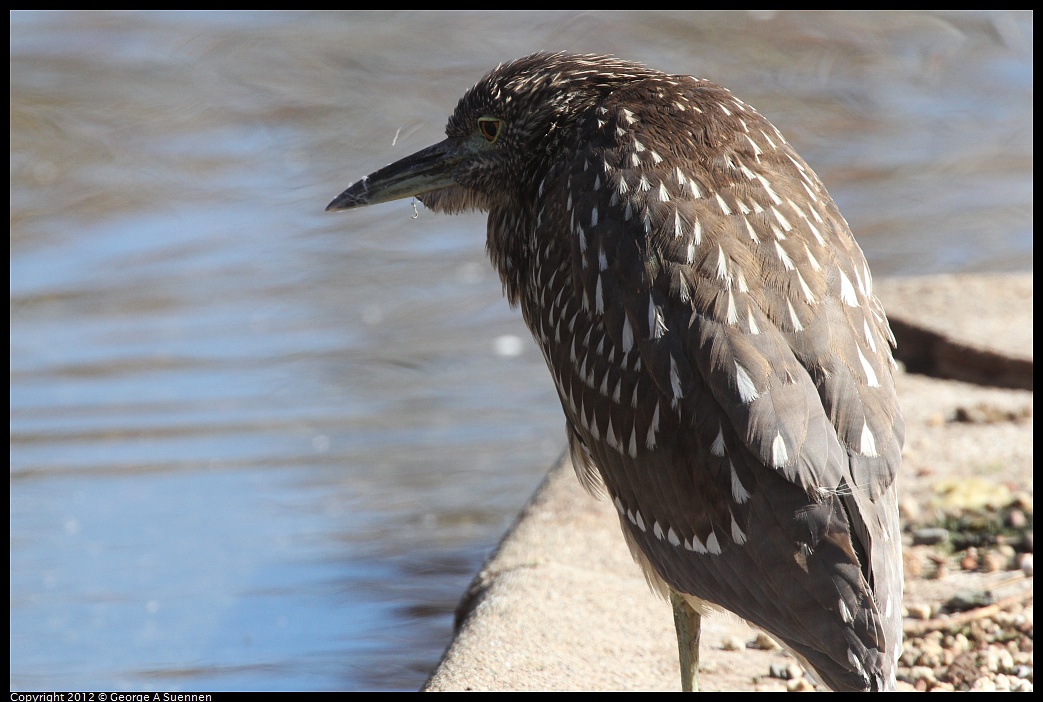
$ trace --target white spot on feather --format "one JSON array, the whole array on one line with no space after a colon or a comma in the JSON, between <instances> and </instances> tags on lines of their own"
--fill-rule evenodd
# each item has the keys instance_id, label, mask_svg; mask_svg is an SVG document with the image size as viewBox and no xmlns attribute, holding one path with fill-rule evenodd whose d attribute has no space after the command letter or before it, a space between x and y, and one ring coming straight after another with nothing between
<instances>
[{"instance_id":1,"label":"white spot on feather","mask_svg":"<svg viewBox=\"0 0 1043 702\"><path fill-rule=\"evenodd\" d=\"M759 243L760 241L758 236L752 225L748 219L744 218L748 234L754 243Z\"/></svg>"},{"instance_id":2,"label":"white spot on feather","mask_svg":"<svg viewBox=\"0 0 1043 702\"><path fill-rule=\"evenodd\" d=\"M850 307L859 307L855 290L848 276L841 270L839 272L841 285L840 296L842 301Z\"/></svg>"},{"instance_id":3,"label":"white spot on feather","mask_svg":"<svg viewBox=\"0 0 1043 702\"><path fill-rule=\"evenodd\" d=\"M661 309L655 305L651 295L649 298L649 328L653 338L661 338L667 330Z\"/></svg>"},{"instance_id":4,"label":"white spot on feather","mask_svg":"<svg viewBox=\"0 0 1043 702\"><path fill-rule=\"evenodd\" d=\"M682 389L676 361L671 353L670 362L670 372L671 390L675 401L683 397L683 389Z\"/></svg>"},{"instance_id":5,"label":"white spot on feather","mask_svg":"<svg viewBox=\"0 0 1043 702\"><path fill-rule=\"evenodd\" d=\"M793 306L792 301L787 300L788 311L793 329L796 333L805 330Z\"/></svg>"},{"instance_id":6,"label":"white spot on feather","mask_svg":"<svg viewBox=\"0 0 1043 702\"><path fill-rule=\"evenodd\" d=\"M759 157L762 152L759 146L751 139L747 133L746 138L752 147L754 151L755 158L759 161Z\"/></svg>"},{"instance_id":7,"label":"white spot on feather","mask_svg":"<svg viewBox=\"0 0 1043 702\"><path fill-rule=\"evenodd\" d=\"M718 248L719 252L718 258L717 275L719 279L724 280L728 279L728 264L727 257L724 252L722 247L719 244Z\"/></svg>"},{"instance_id":8,"label":"white spot on feather","mask_svg":"<svg viewBox=\"0 0 1043 702\"><path fill-rule=\"evenodd\" d=\"M738 476L733 464L729 461L731 480L731 491L733 500L739 504L744 504L748 501L750 494L742 484Z\"/></svg>"},{"instance_id":9,"label":"white spot on feather","mask_svg":"<svg viewBox=\"0 0 1043 702\"><path fill-rule=\"evenodd\" d=\"M731 521L731 536L734 543L741 546L745 543L747 539L746 535L739 526L733 515Z\"/></svg>"},{"instance_id":10,"label":"white spot on feather","mask_svg":"<svg viewBox=\"0 0 1043 702\"><path fill-rule=\"evenodd\" d=\"M781 434L777 432L775 439L773 440L771 449L772 455L771 460L772 466L778 469L783 467L787 463L789 459L787 447L784 439Z\"/></svg>"},{"instance_id":11,"label":"white spot on feather","mask_svg":"<svg viewBox=\"0 0 1043 702\"><path fill-rule=\"evenodd\" d=\"M739 393L740 399L744 404L749 404L758 398L759 394L756 388L756 385L750 376L748 371L739 363L735 362L737 388Z\"/></svg>"},{"instance_id":12,"label":"white spot on feather","mask_svg":"<svg viewBox=\"0 0 1043 702\"><path fill-rule=\"evenodd\" d=\"M768 180L758 173L757 177L774 204L781 204L782 200L773 190Z\"/></svg>"},{"instance_id":13,"label":"white spot on feather","mask_svg":"<svg viewBox=\"0 0 1043 702\"><path fill-rule=\"evenodd\" d=\"M858 348L858 355L867 379L867 385L870 387L879 387L880 385L876 374L867 358L865 357L860 348Z\"/></svg>"},{"instance_id":14,"label":"white spot on feather","mask_svg":"<svg viewBox=\"0 0 1043 702\"><path fill-rule=\"evenodd\" d=\"M808 219L808 225L813 234L818 242L821 246L825 246L825 242L824 239L816 226Z\"/></svg>"},{"instance_id":15,"label":"white spot on feather","mask_svg":"<svg viewBox=\"0 0 1043 702\"><path fill-rule=\"evenodd\" d=\"M659 403L657 402L646 438L646 448L653 449L656 447L656 436L659 426Z\"/></svg>"},{"instance_id":16,"label":"white spot on feather","mask_svg":"<svg viewBox=\"0 0 1043 702\"><path fill-rule=\"evenodd\" d=\"M878 457L878 454L875 442L875 438L872 432L864 421L860 442L860 453L865 456L870 457Z\"/></svg>"},{"instance_id":17,"label":"white spot on feather","mask_svg":"<svg viewBox=\"0 0 1043 702\"><path fill-rule=\"evenodd\" d=\"M808 261L812 268L816 271L821 271L821 266L810 250L810 249L805 242L805 249Z\"/></svg>"},{"instance_id":18,"label":"white spot on feather","mask_svg":"<svg viewBox=\"0 0 1043 702\"><path fill-rule=\"evenodd\" d=\"M760 334L759 327L756 322L752 307L748 307L748 322L750 334L755 335Z\"/></svg>"},{"instance_id":19,"label":"white spot on feather","mask_svg":"<svg viewBox=\"0 0 1043 702\"><path fill-rule=\"evenodd\" d=\"M719 427L718 433L710 447L711 454L715 456L722 457L725 455L726 449L723 433L723 429Z\"/></svg>"},{"instance_id":20,"label":"white spot on feather","mask_svg":"<svg viewBox=\"0 0 1043 702\"><path fill-rule=\"evenodd\" d=\"M864 332L867 343L873 352L876 353L877 349L874 335L873 334L868 323L868 319L864 317L863 322Z\"/></svg>"},{"instance_id":21,"label":"white spot on feather","mask_svg":"<svg viewBox=\"0 0 1043 702\"><path fill-rule=\"evenodd\" d=\"M721 548L719 542L715 533L712 530L706 540L706 548L709 553L713 555L719 555L721 552Z\"/></svg>"},{"instance_id":22,"label":"white spot on feather","mask_svg":"<svg viewBox=\"0 0 1043 702\"><path fill-rule=\"evenodd\" d=\"M815 305L816 300L810 288L807 284L799 270L797 270L796 273L798 281L807 301L811 305Z\"/></svg>"}]
</instances>

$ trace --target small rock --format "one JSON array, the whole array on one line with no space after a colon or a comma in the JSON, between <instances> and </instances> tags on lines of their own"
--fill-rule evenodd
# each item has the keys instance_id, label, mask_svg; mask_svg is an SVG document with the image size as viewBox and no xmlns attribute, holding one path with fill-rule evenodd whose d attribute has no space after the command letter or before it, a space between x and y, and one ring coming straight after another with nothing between
<instances>
[{"instance_id":1,"label":"small rock","mask_svg":"<svg viewBox=\"0 0 1043 702\"><path fill-rule=\"evenodd\" d=\"M992 591L972 589L962 589L949 598L945 604L945 608L951 612L961 612L990 605L996 601Z\"/></svg>"},{"instance_id":2,"label":"small rock","mask_svg":"<svg viewBox=\"0 0 1043 702\"><path fill-rule=\"evenodd\" d=\"M1003 554L997 551L987 551L981 558L981 571L987 573L993 573L1005 570L1008 560Z\"/></svg>"},{"instance_id":3,"label":"small rock","mask_svg":"<svg viewBox=\"0 0 1043 702\"><path fill-rule=\"evenodd\" d=\"M918 665L911 667L909 674L910 679L917 688L925 690L933 687L937 682L933 669L926 666ZM922 688L918 683L923 683Z\"/></svg>"},{"instance_id":4,"label":"small rock","mask_svg":"<svg viewBox=\"0 0 1043 702\"><path fill-rule=\"evenodd\" d=\"M805 678L802 677L798 679L789 680L786 685L787 692L815 692L815 686Z\"/></svg>"},{"instance_id":5,"label":"small rock","mask_svg":"<svg viewBox=\"0 0 1043 702\"><path fill-rule=\"evenodd\" d=\"M745 650L746 646L745 640L739 636L732 635L725 638L722 642L722 649L726 651L740 651Z\"/></svg>"},{"instance_id":6,"label":"small rock","mask_svg":"<svg viewBox=\"0 0 1043 702\"><path fill-rule=\"evenodd\" d=\"M1011 690L1011 685L1008 676L1001 674L996 674L993 679L997 691L1002 691L1006 692Z\"/></svg>"},{"instance_id":7,"label":"small rock","mask_svg":"<svg viewBox=\"0 0 1043 702\"><path fill-rule=\"evenodd\" d=\"M926 604L907 604L906 608L908 612L909 617L913 619L926 620L931 618L931 610L930 605Z\"/></svg>"},{"instance_id":8,"label":"small rock","mask_svg":"<svg viewBox=\"0 0 1043 702\"><path fill-rule=\"evenodd\" d=\"M973 683L970 688L971 691L996 691L996 686L992 679L988 676L983 676L976 679Z\"/></svg>"},{"instance_id":9,"label":"small rock","mask_svg":"<svg viewBox=\"0 0 1043 702\"><path fill-rule=\"evenodd\" d=\"M770 676L776 678L786 680L794 680L803 677L803 671L801 667L794 662L775 662L770 665L769 671Z\"/></svg>"},{"instance_id":10,"label":"small rock","mask_svg":"<svg viewBox=\"0 0 1043 702\"><path fill-rule=\"evenodd\" d=\"M940 642L929 640L925 638L922 645L919 660L920 664L926 666L933 668L943 665L945 656Z\"/></svg>"},{"instance_id":11,"label":"small rock","mask_svg":"<svg viewBox=\"0 0 1043 702\"><path fill-rule=\"evenodd\" d=\"M768 651L774 651L782 649L776 641L766 634L759 631L751 646L751 648Z\"/></svg>"},{"instance_id":12,"label":"small rock","mask_svg":"<svg viewBox=\"0 0 1043 702\"><path fill-rule=\"evenodd\" d=\"M934 545L949 542L949 531L942 527L925 527L914 530L912 537L914 545Z\"/></svg>"},{"instance_id":13,"label":"small rock","mask_svg":"<svg viewBox=\"0 0 1043 702\"><path fill-rule=\"evenodd\" d=\"M1012 655L1006 648L1002 648L995 646L990 646L985 655L985 662L989 672L1000 673L1014 672L1015 668Z\"/></svg>"}]
</instances>

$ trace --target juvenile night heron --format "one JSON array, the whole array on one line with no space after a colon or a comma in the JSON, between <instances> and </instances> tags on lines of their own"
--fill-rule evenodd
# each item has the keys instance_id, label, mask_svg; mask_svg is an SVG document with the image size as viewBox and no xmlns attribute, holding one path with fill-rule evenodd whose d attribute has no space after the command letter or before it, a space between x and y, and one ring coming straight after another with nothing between
<instances>
[{"instance_id":1,"label":"juvenile night heron","mask_svg":"<svg viewBox=\"0 0 1043 702\"><path fill-rule=\"evenodd\" d=\"M477 208L488 212L487 247L511 305L517 305L544 354L564 410L572 460L583 485L612 499L631 550L647 576L674 604L685 689L697 684L699 614L707 608L728 610L764 630L794 652L817 679L834 690L893 690L901 642L902 562L895 479L905 433L892 378L891 334L862 253L824 185L772 124L728 91L708 81L660 72L608 56L537 53L497 67L467 92L448 121L446 139L354 182L326 208L341 210L415 196L431 209L451 213Z\"/></svg>"}]
</instances>

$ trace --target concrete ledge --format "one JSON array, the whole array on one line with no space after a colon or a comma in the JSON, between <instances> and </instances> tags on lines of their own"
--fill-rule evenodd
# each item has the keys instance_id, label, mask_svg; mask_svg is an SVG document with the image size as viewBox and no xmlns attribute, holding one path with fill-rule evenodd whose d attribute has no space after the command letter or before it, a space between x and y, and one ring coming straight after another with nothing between
<instances>
[{"instance_id":1,"label":"concrete ledge","mask_svg":"<svg viewBox=\"0 0 1043 702\"><path fill-rule=\"evenodd\" d=\"M897 358L911 372L987 385L1032 390L1033 386L1033 297L1033 273L1021 274L963 274L887 280L878 284L876 291L888 313L892 329L898 342Z\"/></svg>"},{"instance_id":2,"label":"concrete ledge","mask_svg":"<svg viewBox=\"0 0 1043 702\"><path fill-rule=\"evenodd\" d=\"M607 501L590 498L579 486L566 456L550 473L465 595L458 611L457 633L424 690L679 690L676 647L669 605L650 593L621 536L615 511ZM961 424L948 421L960 407L983 405L1031 415L1033 393L900 373L896 379L909 430L899 488L901 500L925 505L938 479L976 476L1032 489L1032 421ZM1031 388L1032 275L950 276L878 282L877 290L892 320L953 349L975 349L1012 361L1001 373L1006 386ZM704 618L701 677L704 690L782 689L782 681L766 678L771 662L788 662L787 654L754 649L726 650L726 642L753 640L756 632L728 615ZM907 603L917 588L907 587Z\"/></svg>"}]
</instances>

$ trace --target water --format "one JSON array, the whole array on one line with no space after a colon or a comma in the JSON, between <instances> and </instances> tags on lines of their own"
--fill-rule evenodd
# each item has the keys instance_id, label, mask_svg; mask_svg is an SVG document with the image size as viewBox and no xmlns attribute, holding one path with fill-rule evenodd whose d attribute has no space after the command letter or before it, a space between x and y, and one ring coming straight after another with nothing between
<instances>
[{"instance_id":1,"label":"water","mask_svg":"<svg viewBox=\"0 0 1043 702\"><path fill-rule=\"evenodd\" d=\"M450 634L452 610L467 583L564 445L562 414L540 356L485 259L482 216L439 217L403 202L337 215L323 213L326 203L357 177L441 138L444 122L461 93L494 64L540 49L610 52L660 68L714 79L768 116L817 170L853 226L877 276L956 271L1032 270L1032 13L15 13L11 19L11 689L416 689L436 662Z\"/></svg>"}]
</instances>

